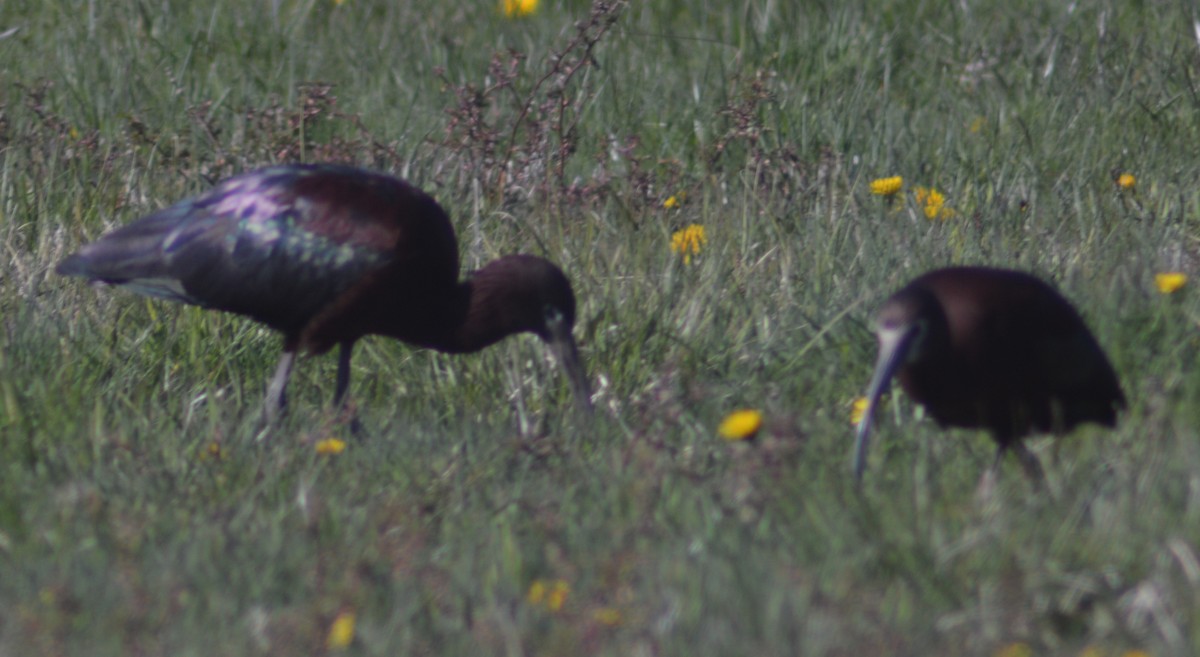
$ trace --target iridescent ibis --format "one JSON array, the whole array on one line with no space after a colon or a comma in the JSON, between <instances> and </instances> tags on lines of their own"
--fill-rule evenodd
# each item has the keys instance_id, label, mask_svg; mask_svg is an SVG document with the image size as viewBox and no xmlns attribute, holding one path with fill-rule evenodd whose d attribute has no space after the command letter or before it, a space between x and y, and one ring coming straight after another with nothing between
<instances>
[{"instance_id":1,"label":"iridescent ibis","mask_svg":"<svg viewBox=\"0 0 1200 657\"><path fill-rule=\"evenodd\" d=\"M348 391L352 350L356 340L375 333L447 353L476 352L514 333L532 332L548 345L564 369L579 406L591 409L589 385L572 334L577 304L569 281L560 269L543 258L517 254L497 259L459 281L458 241L446 213L432 197L405 181L356 168L333 165L283 165L256 170L226 180L207 193L179 203L110 232L58 263L57 273L124 287L137 293L247 316L283 334L283 353L267 392L263 415L273 422L286 405L286 387L298 351L319 354L340 347L334 404L340 408Z\"/></svg>"},{"instance_id":2,"label":"iridescent ibis","mask_svg":"<svg viewBox=\"0 0 1200 657\"><path fill-rule=\"evenodd\" d=\"M986 429L999 447L984 483L992 481L1006 451L1013 451L1032 480L1039 484L1044 479L1038 459L1021 441L1032 432L1061 434L1086 421L1115 427L1117 409L1126 403L1112 365L1074 307L1054 288L1035 277L1019 271L979 267L953 267L928 272L915 279L885 301L877 316L878 357L867 395L868 407L858 425L853 468L856 481L861 481L865 467L872 413L894 375L909 398L922 405L940 425Z\"/></svg>"}]
</instances>

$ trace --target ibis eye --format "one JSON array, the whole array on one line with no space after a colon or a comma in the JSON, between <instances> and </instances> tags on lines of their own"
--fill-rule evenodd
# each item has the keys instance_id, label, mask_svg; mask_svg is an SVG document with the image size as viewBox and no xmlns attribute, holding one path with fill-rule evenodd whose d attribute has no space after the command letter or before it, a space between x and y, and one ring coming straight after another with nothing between
<instances>
[{"instance_id":1,"label":"ibis eye","mask_svg":"<svg viewBox=\"0 0 1200 657\"><path fill-rule=\"evenodd\" d=\"M544 319L547 325L555 325L563 323L564 317L562 311L554 305L546 305L543 310Z\"/></svg>"},{"instance_id":2,"label":"ibis eye","mask_svg":"<svg viewBox=\"0 0 1200 657\"><path fill-rule=\"evenodd\" d=\"M928 334L929 326L927 321L922 318L916 322L914 333L909 351L907 361L912 362L921 358L924 352L924 342Z\"/></svg>"}]
</instances>

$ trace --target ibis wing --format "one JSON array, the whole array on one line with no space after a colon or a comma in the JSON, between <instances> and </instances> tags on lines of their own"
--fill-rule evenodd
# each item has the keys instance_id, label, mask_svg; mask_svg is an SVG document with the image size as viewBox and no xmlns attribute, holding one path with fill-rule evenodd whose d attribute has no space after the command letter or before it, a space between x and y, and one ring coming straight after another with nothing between
<instances>
[{"instance_id":1,"label":"ibis wing","mask_svg":"<svg viewBox=\"0 0 1200 657\"><path fill-rule=\"evenodd\" d=\"M450 251L451 258L436 275L453 279L457 273L457 257L451 225L432 200L401 181L342 168L289 166L266 169L230 179L202 197L179 203L112 232L60 263L59 272L128 287L135 292L246 315L286 332L299 332L307 321L368 275L385 267L404 254L396 246L423 242L404 233L430 231L441 239L424 240L424 250ZM439 215L405 222L404 213L411 196L430 203Z\"/></svg>"},{"instance_id":2,"label":"ibis wing","mask_svg":"<svg viewBox=\"0 0 1200 657\"><path fill-rule=\"evenodd\" d=\"M1010 286L1007 290L1010 296L1003 312L981 312L977 318L978 344L989 347L972 352L977 362L976 371L990 373L986 385L1000 396L1016 400L1034 409L1035 424L1042 429L1065 430L1084 420L1111 425L1115 422L1115 409L1125 403L1114 368L1075 308L1055 290L1039 282L1031 282L1025 287Z\"/></svg>"},{"instance_id":3,"label":"ibis wing","mask_svg":"<svg viewBox=\"0 0 1200 657\"><path fill-rule=\"evenodd\" d=\"M160 247L164 236L180 228L178 219L169 209L147 217L109 233L99 240L85 246L78 252L69 256L59 263L55 271L61 275L84 277L96 281L123 286L138 293L185 303L203 305L202 301L189 295L178 277L169 272Z\"/></svg>"}]
</instances>

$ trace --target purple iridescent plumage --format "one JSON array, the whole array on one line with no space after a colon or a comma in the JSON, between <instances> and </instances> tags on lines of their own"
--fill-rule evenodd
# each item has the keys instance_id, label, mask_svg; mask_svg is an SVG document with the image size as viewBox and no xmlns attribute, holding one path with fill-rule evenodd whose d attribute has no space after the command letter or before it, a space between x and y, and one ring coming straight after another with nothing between
<instances>
[{"instance_id":1,"label":"purple iridescent plumage","mask_svg":"<svg viewBox=\"0 0 1200 657\"><path fill-rule=\"evenodd\" d=\"M1035 431L1062 434L1087 421L1113 427L1125 399L1112 365L1076 309L1053 287L1026 272L982 267L952 267L928 272L908 283L885 302L877 315L878 359L867 394L868 404L857 431L854 465L855 479L863 477L872 414L894 376L909 398L923 405L940 425L987 429L997 445L996 458L980 490L989 488L1002 457L1012 450L1035 482L1044 478L1037 458L1021 441Z\"/></svg>"},{"instance_id":2,"label":"purple iridescent plumage","mask_svg":"<svg viewBox=\"0 0 1200 657\"><path fill-rule=\"evenodd\" d=\"M321 354L336 344L341 346L336 400L340 403L348 387L350 354L355 340L376 333L453 354L477 351L511 334L531 331L547 342L559 357L581 406L589 407L589 388L570 332L575 320L575 298L565 275L553 264L536 256L514 255L500 258L459 282L458 250L454 231L444 211L430 196L403 180L350 167L331 165L286 165L260 169L226 180L206 194L179 203L113 231L60 262L56 271L130 289L138 293L248 316L284 333L284 354L268 394L266 414L273 418L285 402L284 390L297 350Z\"/></svg>"}]
</instances>

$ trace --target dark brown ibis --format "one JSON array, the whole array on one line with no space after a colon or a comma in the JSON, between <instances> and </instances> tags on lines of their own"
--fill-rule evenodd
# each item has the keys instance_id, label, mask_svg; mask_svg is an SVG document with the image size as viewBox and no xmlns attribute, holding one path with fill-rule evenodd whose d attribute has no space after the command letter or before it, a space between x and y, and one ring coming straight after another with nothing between
<instances>
[{"instance_id":1,"label":"dark brown ibis","mask_svg":"<svg viewBox=\"0 0 1200 657\"><path fill-rule=\"evenodd\" d=\"M529 331L547 343L563 367L579 406L591 410L589 385L572 334L577 304L569 281L556 265L532 255L509 255L496 260L459 282L458 244L447 214L432 197L403 180L351 167L332 165L284 165L260 169L228 179L204 195L184 201L112 231L60 262L57 273L124 287L141 294L248 316L283 333L283 354L269 387L263 413L272 422L286 404L286 387L298 350L319 355L339 345L335 406L342 405L349 385L352 348L360 337L377 334L448 353L476 352L510 335Z\"/></svg>"},{"instance_id":2,"label":"dark brown ibis","mask_svg":"<svg viewBox=\"0 0 1200 657\"><path fill-rule=\"evenodd\" d=\"M1035 431L1062 435L1084 421L1114 427L1117 409L1126 403L1111 363L1073 306L1055 289L1032 275L1017 271L980 267L953 267L928 272L912 281L885 302L877 315L878 357L867 395L868 406L858 426L853 467L856 481L861 481L865 466L873 410L895 374L908 397L921 404L940 425L986 429L998 445L995 461L984 477L989 486L1006 451L1014 451L1029 477L1040 484L1043 477L1039 460L1021 441Z\"/></svg>"}]
</instances>

